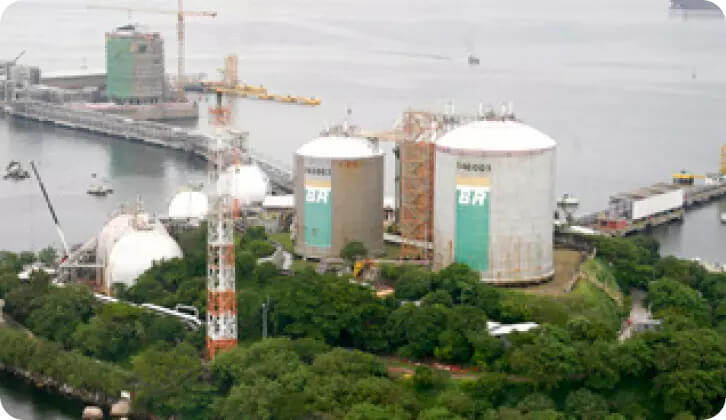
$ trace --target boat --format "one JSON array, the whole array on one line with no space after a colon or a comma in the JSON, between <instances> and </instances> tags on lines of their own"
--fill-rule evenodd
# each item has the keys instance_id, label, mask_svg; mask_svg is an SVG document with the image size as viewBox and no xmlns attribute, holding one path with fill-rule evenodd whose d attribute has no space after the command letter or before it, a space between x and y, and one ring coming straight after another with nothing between
<instances>
[{"instance_id":1,"label":"boat","mask_svg":"<svg viewBox=\"0 0 726 420\"><path fill-rule=\"evenodd\" d=\"M95 182L90 185L87 190L87 193L91 195L102 197L114 192L112 186L105 180L101 182ZM92 174L92 178L96 179L96 174Z\"/></svg>"},{"instance_id":2,"label":"boat","mask_svg":"<svg viewBox=\"0 0 726 420\"><path fill-rule=\"evenodd\" d=\"M480 63L480 58L472 54L471 53L468 57L468 64L471 65L479 65Z\"/></svg>"},{"instance_id":3,"label":"boat","mask_svg":"<svg viewBox=\"0 0 726 420\"><path fill-rule=\"evenodd\" d=\"M22 168L19 161L11 161L6 168L6 174L4 175L4 179L20 180L28 178L30 176L28 171Z\"/></svg>"},{"instance_id":4,"label":"boat","mask_svg":"<svg viewBox=\"0 0 726 420\"><path fill-rule=\"evenodd\" d=\"M726 223L726 212L722 212L720 215L721 224L722 223Z\"/></svg>"}]
</instances>

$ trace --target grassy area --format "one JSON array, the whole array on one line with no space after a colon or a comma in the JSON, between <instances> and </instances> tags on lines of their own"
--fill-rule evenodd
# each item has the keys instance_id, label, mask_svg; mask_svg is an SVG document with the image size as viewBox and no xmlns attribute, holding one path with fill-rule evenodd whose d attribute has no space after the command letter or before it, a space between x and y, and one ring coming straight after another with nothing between
<instances>
[{"instance_id":1,"label":"grassy area","mask_svg":"<svg viewBox=\"0 0 726 420\"><path fill-rule=\"evenodd\" d=\"M545 283L523 287L519 290L539 295L558 296L562 296L573 278L579 273L581 264L582 257L581 252L567 249L555 249L554 254L555 274L553 279Z\"/></svg>"},{"instance_id":2,"label":"grassy area","mask_svg":"<svg viewBox=\"0 0 726 420\"><path fill-rule=\"evenodd\" d=\"M290 236L290 233L286 233L282 233L272 234L268 235L269 238L274 241L280 243L283 248L288 252L293 253L293 243Z\"/></svg>"},{"instance_id":3,"label":"grassy area","mask_svg":"<svg viewBox=\"0 0 726 420\"><path fill-rule=\"evenodd\" d=\"M592 275L591 278L594 279L603 285L613 290L619 290L619 287L615 278L611 271L603 261L596 259L590 259L583 264L584 271Z\"/></svg>"},{"instance_id":4,"label":"grassy area","mask_svg":"<svg viewBox=\"0 0 726 420\"><path fill-rule=\"evenodd\" d=\"M401 245L397 244L395 244L385 243L385 251L383 256L381 257L384 259L398 259L400 256Z\"/></svg>"}]
</instances>

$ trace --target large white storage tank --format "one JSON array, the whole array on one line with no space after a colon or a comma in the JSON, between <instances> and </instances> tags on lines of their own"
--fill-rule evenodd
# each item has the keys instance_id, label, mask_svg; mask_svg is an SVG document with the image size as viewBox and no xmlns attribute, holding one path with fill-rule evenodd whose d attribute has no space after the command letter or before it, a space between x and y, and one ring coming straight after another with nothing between
<instances>
[{"instance_id":1,"label":"large white storage tank","mask_svg":"<svg viewBox=\"0 0 726 420\"><path fill-rule=\"evenodd\" d=\"M270 184L267 175L253 162L248 164L236 164L229 167L221 174L220 179L223 191L225 191L238 201L239 205L244 207L255 206L259 206L270 191Z\"/></svg>"},{"instance_id":2,"label":"large white storage tank","mask_svg":"<svg viewBox=\"0 0 726 420\"><path fill-rule=\"evenodd\" d=\"M482 282L509 284L533 282L546 279L554 275L553 254L553 210L555 206L554 178L555 174L555 141L538 130L516 121L484 120L469 123L450 131L436 142L434 193L434 267L439 270L454 262L466 263L474 270L480 272Z\"/></svg>"},{"instance_id":3,"label":"large white storage tank","mask_svg":"<svg viewBox=\"0 0 726 420\"><path fill-rule=\"evenodd\" d=\"M149 214L137 210L132 212L122 212L109 220L97 237L96 259L103 267L103 286L107 293L112 293L113 283L122 283L128 287L133 286L138 276L151 267L155 262L183 257L182 250L176 242L168 233L162 224L152 218Z\"/></svg>"},{"instance_id":4,"label":"large white storage tank","mask_svg":"<svg viewBox=\"0 0 726 420\"><path fill-rule=\"evenodd\" d=\"M384 154L376 141L354 136L328 136L318 138L300 147L295 156L295 191L296 229L295 252L300 255L316 258L339 257L341 249L351 241L362 242L370 255L380 255L384 252L383 235L383 182Z\"/></svg>"},{"instance_id":5,"label":"large white storage tank","mask_svg":"<svg viewBox=\"0 0 726 420\"><path fill-rule=\"evenodd\" d=\"M208 212L208 198L206 194L200 191L188 190L183 190L174 195L169 204L168 209L168 217L172 219L205 219Z\"/></svg>"}]
</instances>

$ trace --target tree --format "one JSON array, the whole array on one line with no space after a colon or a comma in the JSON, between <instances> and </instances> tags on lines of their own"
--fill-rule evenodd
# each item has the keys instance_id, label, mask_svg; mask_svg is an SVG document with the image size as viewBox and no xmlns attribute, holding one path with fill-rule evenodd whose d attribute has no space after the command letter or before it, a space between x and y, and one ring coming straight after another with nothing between
<instances>
[{"instance_id":1,"label":"tree","mask_svg":"<svg viewBox=\"0 0 726 420\"><path fill-rule=\"evenodd\" d=\"M27 324L34 333L60 343L67 348L71 346L73 333L78 325L88 321L93 314L97 304L87 285L75 284L60 288L52 288L45 294L38 296L32 303L33 310L28 319Z\"/></svg>"},{"instance_id":2,"label":"tree","mask_svg":"<svg viewBox=\"0 0 726 420\"><path fill-rule=\"evenodd\" d=\"M668 278L664 278L653 282L649 284L649 294L648 298L655 313L663 309L672 308L691 317L703 325L710 325L710 309L708 304L705 299L701 297L697 291L686 285L677 281Z\"/></svg>"},{"instance_id":3,"label":"tree","mask_svg":"<svg viewBox=\"0 0 726 420\"><path fill-rule=\"evenodd\" d=\"M526 413L537 411L552 409L556 409L554 401L547 395L542 393L535 392L526 396L521 400L517 404L516 408Z\"/></svg>"},{"instance_id":4,"label":"tree","mask_svg":"<svg viewBox=\"0 0 726 420\"><path fill-rule=\"evenodd\" d=\"M446 308L439 306L424 306L418 307L412 304L406 304L393 312L388 319L387 326L391 346L399 349L402 355L419 358L432 355L438 343L440 334L446 327Z\"/></svg>"},{"instance_id":5,"label":"tree","mask_svg":"<svg viewBox=\"0 0 726 420\"><path fill-rule=\"evenodd\" d=\"M250 241L247 245L247 249L257 258L267 257L273 254L276 249L274 245L266 240L261 240L258 239Z\"/></svg>"},{"instance_id":6,"label":"tree","mask_svg":"<svg viewBox=\"0 0 726 420\"><path fill-rule=\"evenodd\" d=\"M395 295L398 299L413 300L417 300L419 299L428 293L431 287L431 273L421 268L417 267L408 269L401 274L395 282Z\"/></svg>"},{"instance_id":7,"label":"tree","mask_svg":"<svg viewBox=\"0 0 726 420\"><path fill-rule=\"evenodd\" d=\"M374 404L368 403L360 403L352 406L343 420L387 420L392 419L393 415L390 410Z\"/></svg>"},{"instance_id":8,"label":"tree","mask_svg":"<svg viewBox=\"0 0 726 420\"><path fill-rule=\"evenodd\" d=\"M38 260L43 264L47 266L53 266L58 258L56 249L51 246L49 246L38 252Z\"/></svg>"},{"instance_id":9,"label":"tree","mask_svg":"<svg viewBox=\"0 0 726 420\"><path fill-rule=\"evenodd\" d=\"M356 260L368 257L368 251L362 243L358 241L353 241L348 243L341 249L340 253L340 257L346 260L351 266Z\"/></svg>"},{"instance_id":10,"label":"tree","mask_svg":"<svg viewBox=\"0 0 726 420\"><path fill-rule=\"evenodd\" d=\"M441 388L445 386L448 379L445 372L431 369L430 367L421 365L416 367L414 376L413 377L413 385L416 390L421 391Z\"/></svg>"},{"instance_id":11,"label":"tree","mask_svg":"<svg viewBox=\"0 0 726 420\"><path fill-rule=\"evenodd\" d=\"M89 324L80 324L73 334L73 342L87 354L107 361L122 361L138 351L141 345L141 335L143 328L141 321L141 309L120 303L113 303L104 305L99 314L90 319Z\"/></svg>"},{"instance_id":12,"label":"tree","mask_svg":"<svg viewBox=\"0 0 726 420\"><path fill-rule=\"evenodd\" d=\"M509 363L513 371L533 378L546 387L549 388L581 372L580 359L567 331L559 327L545 325L528 334L532 340L530 344L526 344L516 348L509 354Z\"/></svg>"},{"instance_id":13,"label":"tree","mask_svg":"<svg viewBox=\"0 0 726 420\"><path fill-rule=\"evenodd\" d=\"M185 343L172 348L167 345L154 346L139 354L132 361L133 371L139 381L133 402L135 409L143 412L166 417L179 415L185 418L204 418L207 414L208 408L211 404L211 388L202 382L202 368L201 361L193 348Z\"/></svg>"},{"instance_id":14,"label":"tree","mask_svg":"<svg viewBox=\"0 0 726 420\"><path fill-rule=\"evenodd\" d=\"M418 416L416 420L464 420L464 418L452 413L447 409L443 407L434 407L421 411Z\"/></svg>"},{"instance_id":15,"label":"tree","mask_svg":"<svg viewBox=\"0 0 726 420\"><path fill-rule=\"evenodd\" d=\"M607 401L601 396L593 393L584 388L568 393L565 402L565 408L568 413L578 418L585 420L595 420L604 418L608 412Z\"/></svg>"}]
</instances>

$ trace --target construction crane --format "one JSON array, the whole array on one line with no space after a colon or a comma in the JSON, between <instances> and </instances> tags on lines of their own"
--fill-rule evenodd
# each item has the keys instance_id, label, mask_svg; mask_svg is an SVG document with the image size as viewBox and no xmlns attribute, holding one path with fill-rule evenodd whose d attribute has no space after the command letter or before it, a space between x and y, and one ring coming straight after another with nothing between
<instances>
[{"instance_id":1,"label":"construction crane","mask_svg":"<svg viewBox=\"0 0 726 420\"><path fill-rule=\"evenodd\" d=\"M183 10L183 0L178 0L178 7L177 11L169 10L109 6L87 5L87 9L118 10L126 10L130 20L132 11L147 13L168 14L177 14L177 20L178 62L177 77L177 100L184 101L184 91L185 71L184 67L185 57L185 16L193 16L214 17L218 16L216 11L191 11Z\"/></svg>"},{"instance_id":2,"label":"construction crane","mask_svg":"<svg viewBox=\"0 0 726 420\"><path fill-rule=\"evenodd\" d=\"M15 65L20 58L26 53L26 50L22 50L14 59L5 63L5 70L6 80L10 80L10 68Z\"/></svg>"},{"instance_id":3,"label":"construction crane","mask_svg":"<svg viewBox=\"0 0 726 420\"><path fill-rule=\"evenodd\" d=\"M38 171L34 161L30 161L31 167L37 180L54 222L57 232L60 237L64 250L65 254L61 260L61 262L66 260L70 255L70 249L67 244L65 237L53 207L51 203L48 195L44 185L41 179Z\"/></svg>"}]
</instances>

